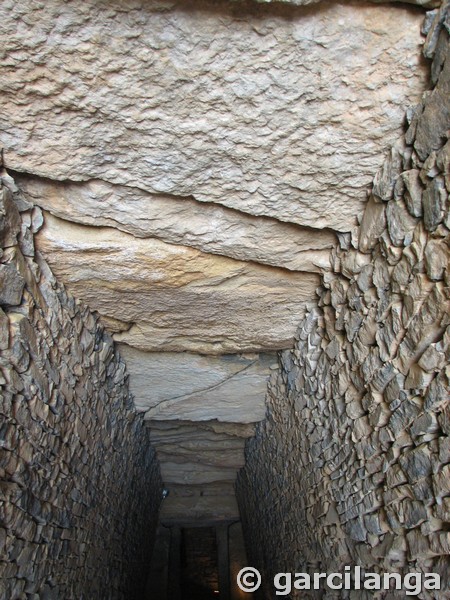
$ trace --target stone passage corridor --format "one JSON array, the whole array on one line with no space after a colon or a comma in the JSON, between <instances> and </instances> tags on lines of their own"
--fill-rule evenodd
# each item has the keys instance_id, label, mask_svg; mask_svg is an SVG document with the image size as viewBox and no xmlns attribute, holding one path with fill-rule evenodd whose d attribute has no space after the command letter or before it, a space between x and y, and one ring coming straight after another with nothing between
<instances>
[{"instance_id":1,"label":"stone passage corridor","mask_svg":"<svg viewBox=\"0 0 450 600\"><path fill-rule=\"evenodd\" d=\"M0 600L166 600L310 598L361 600L417 597L426 600L450 599L450 411L449 360L450 22L448 1L410 4L325 1L315 4L180 0L3 0L0 6L1 39L0 342ZM235 577L246 565L259 569L262 584L252 595L239 588ZM348 573L348 586L325 577L315 589L304 582L320 573ZM303 583L277 578L277 573L304 573ZM384 587L384 573L395 574Z\"/></svg>"}]
</instances>

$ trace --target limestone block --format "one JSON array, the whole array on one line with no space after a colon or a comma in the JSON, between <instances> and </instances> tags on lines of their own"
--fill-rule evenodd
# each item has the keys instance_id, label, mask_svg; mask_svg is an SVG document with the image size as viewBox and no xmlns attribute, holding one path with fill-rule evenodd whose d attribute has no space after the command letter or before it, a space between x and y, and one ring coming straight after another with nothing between
<instances>
[{"instance_id":1,"label":"limestone block","mask_svg":"<svg viewBox=\"0 0 450 600\"><path fill-rule=\"evenodd\" d=\"M373 281L373 271L374 269L372 264L369 264L362 267L359 273L356 278L356 281L359 289L363 292L367 292L372 285Z\"/></svg>"},{"instance_id":2,"label":"limestone block","mask_svg":"<svg viewBox=\"0 0 450 600\"><path fill-rule=\"evenodd\" d=\"M395 184L400 175L402 168L402 149L398 142L389 152L380 170L376 174L373 181L373 194L385 202L387 202L393 198Z\"/></svg>"},{"instance_id":3,"label":"limestone block","mask_svg":"<svg viewBox=\"0 0 450 600\"><path fill-rule=\"evenodd\" d=\"M448 175L450 166L450 142L449 140L437 154L436 159L436 163L441 172ZM447 188L448 190L448 185Z\"/></svg>"},{"instance_id":4,"label":"limestone block","mask_svg":"<svg viewBox=\"0 0 450 600\"><path fill-rule=\"evenodd\" d=\"M443 496L447 496L450 492L450 465L446 464L437 474L433 475L433 485L435 496L440 499Z\"/></svg>"},{"instance_id":5,"label":"limestone block","mask_svg":"<svg viewBox=\"0 0 450 600\"><path fill-rule=\"evenodd\" d=\"M421 13L401 6L325 2L318 8L304 7L283 9L261 6L253 10L236 12L235 3L190 4L188 10L171 3L153 4L140 0L116 8L106 1L89 0L77 3L50 0L39 7L39 19L23 19L23 11L33 14L33 0L26 0L18 5L4 5L0 16L7 58L2 75L0 143L7 148L8 164L12 169L60 180L100 179L149 191L222 204L246 213L271 217L308 226L348 232L363 208L365 191L383 160L384 155L403 129L404 103L416 104L428 79L419 54ZM51 43L44 43L51 31Z\"/></svg>"},{"instance_id":6,"label":"limestone block","mask_svg":"<svg viewBox=\"0 0 450 600\"><path fill-rule=\"evenodd\" d=\"M443 555L448 556L450 553L450 534L446 531L442 531L434 533L429 536L431 552L437 555Z\"/></svg>"},{"instance_id":7,"label":"limestone block","mask_svg":"<svg viewBox=\"0 0 450 600\"><path fill-rule=\"evenodd\" d=\"M363 518L360 516L356 518L349 521L345 524L345 528L347 532L350 539L361 542L365 542L367 537L367 530Z\"/></svg>"},{"instance_id":8,"label":"limestone block","mask_svg":"<svg viewBox=\"0 0 450 600\"><path fill-rule=\"evenodd\" d=\"M198 440L199 439L214 439L215 441L223 439L230 441L231 438L240 438L244 439L255 436L255 424L250 424L213 421L198 421L194 423L189 421L173 420L165 421L158 420L145 422L150 429L150 435L152 442L156 445L162 442L175 442L181 437Z\"/></svg>"},{"instance_id":9,"label":"limestone block","mask_svg":"<svg viewBox=\"0 0 450 600\"><path fill-rule=\"evenodd\" d=\"M438 371L444 367L445 363L445 354L439 350L436 344L431 344L425 351L420 358L418 364L423 370L430 372Z\"/></svg>"},{"instance_id":10,"label":"limestone block","mask_svg":"<svg viewBox=\"0 0 450 600\"><path fill-rule=\"evenodd\" d=\"M36 235L36 247L45 256L56 275L75 296L85 301L93 310L126 323L125 331L115 335L115 339L146 350L189 351L212 354L230 353L244 351L269 350L291 347L299 319L304 312L305 300L313 296L318 280L315 274L297 273L204 253L187 247L170 244L154 239L139 239L111 228L94 228L68 223L47 214L45 227Z\"/></svg>"},{"instance_id":11,"label":"limestone block","mask_svg":"<svg viewBox=\"0 0 450 600\"><path fill-rule=\"evenodd\" d=\"M360 273L363 268L370 262L370 256L361 253L356 251L349 251L344 254L340 257L341 265L341 270L342 274L350 279L357 273Z\"/></svg>"},{"instance_id":12,"label":"limestone block","mask_svg":"<svg viewBox=\"0 0 450 600\"><path fill-rule=\"evenodd\" d=\"M187 485L200 485L218 482L233 482L235 481L238 468L221 468L195 462L185 462L181 463L163 462L161 465L161 476L164 484L170 486L171 483Z\"/></svg>"},{"instance_id":13,"label":"limestone block","mask_svg":"<svg viewBox=\"0 0 450 600\"><path fill-rule=\"evenodd\" d=\"M179 523L187 520L192 521L192 520L202 522L226 520L234 521L240 518L239 511L235 496L231 495L221 496L201 496L197 495L189 497L184 497L176 496L171 493L163 502L160 517L161 523L166 523L175 522Z\"/></svg>"},{"instance_id":14,"label":"limestone block","mask_svg":"<svg viewBox=\"0 0 450 600\"><path fill-rule=\"evenodd\" d=\"M250 423L262 420L265 415L265 396L270 365L274 359L272 355L257 355L250 357L232 355L215 357L185 353L155 352L146 352L121 344L120 350L126 361L130 377L130 388L135 397L136 408L146 413L145 418L162 420L177 419L200 421L209 421L214 419L237 423Z\"/></svg>"},{"instance_id":15,"label":"limestone block","mask_svg":"<svg viewBox=\"0 0 450 600\"><path fill-rule=\"evenodd\" d=\"M437 7L440 4L435 0L408 0L408 3L429 8ZM297 6L307 5L317 3L322 0L280 0L287 4L291 4ZM263 3L267 2L272 2L275 0L257 0L255 1ZM375 0L373 1L379 1Z\"/></svg>"},{"instance_id":16,"label":"limestone block","mask_svg":"<svg viewBox=\"0 0 450 600\"><path fill-rule=\"evenodd\" d=\"M432 434L436 433L439 429L439 424L436 416L434 413L426 412L418 417L411 426L410 431L412 436L417 436L422 435ZM446 440L449 438L445 438Z\"/></svg>"},{"instance_id":17,"label":"limestone block","mask_svg":"<svg viewBox=\"0 0 450 600\"><path fill-rule=\"evenodd\" d=\"M228 448L225 450L218 444L216 449L215 444L211 443L211 448L186 448L186 443L180 447L177 446L171 447L167 445L158 445L157 450L157 455L158 459L162 465L169 462L184 466L186 462L198 464L198 470L201 471L204 465L212 466L218 469L222 468L227 469L231 468L238 469L244 466L245 462L244 453L244 446L242 442L240 448Z\"/></svg>"},{"instance_id":18,"label":"limestone block","mask_svg":"<svg viewBox=\"0 0 450 600\"><path fill-rule=\"evenodd\" d=\"M445 409L448 403L448 398L450 394L450 368L447 366L434 378L427 390L425 397L425 409L432 411L439 411L443 409L441 426L446 433L450 436L450 416L449 411Z\"/></svg>"},{"instance_id":19,"label":"limestone block","mask_svg":"<svg viewBox=\"0 0 450 600\"><path fill-rule=\"evenodd\" d=\"M31 230L22 223L21 234L20 232L19 240L20 248L23 255L29 257L33 258L35 253L33 237Z\"/></svg>"},{"instance_id":20,"label":"limestone block","mask_svg":"<svg viewBox=\"0 0 450 600\"><path fill-rule=\"evenodd\" d=\"M0 350L4 350L8 348L10 336L9 329L9 320L7 316L0 307Z\"/></svg>"},{"instance_id":21,"label":"limestone block","mask_svg":"<svg viewBox=\"0 0 450 600\"><path fill-rule=\"evenodd\" d=\"M410 282L406 287L404 291L402 319L402 323L405 328L408 328L411 321L420 310L420 307L423 302L434 286L425 275L421 273L414 274L413 272L410 278Z\"/></svg>"},{"instance_id":22,"label":"limestone block","mask_svg":"<svg viewBox=\"0 0 450 600\"><path fill-rule=\"evenodd\" d=\"M377 289L380 297L383 291L389 288L390 280L390 269L388 264L379 255L374 258L373 282Z\"/></svg>"},{"instance_id":23,"label":"limestone block","mask_svg":"<svg viewBox=\"0 0 450 600\"><path fill-rule=\"evenodd\" d=\"M446 298L446 294L442 292L439 286L435 285L426 299L422 304L420 312L417 312L410 322L405 336L399 348L396 359L393 361L398 369L405 375L414 360L419 358L426 348L437 339L441 337L444 331L443 324L440 323L443 317L448 311L449 303Z\"/></svg>"},{"instance_id":24,"label":"limestone block","mask_svg":"<svg viewBox=\"0 0 450 600\"><path fill-rule=\"evenodd\" d=\"M423 559L432 556L433 554L430 549L430 544L427 537L421 534L420 529L419 528L409 531L406 536L408 547L408 551L410 560L415 560L418 558Z\"/></svg>"},{"instance_id":25,"label":"limestone block","mask_svg":"<svg viewBox=\"0 0 450 600\"><path fill-rule=\"evenodd\" d=\"M348 340L353 342L354 340L363 320L363 316L356 311L350 311L345 323L345 328Z\"/></svg>"},{"instance_id":26,"label":"limestone block","mask_svg":"<svg viewBox=\"0 0 450 600\"><path fill-rule=\"evenodd\" d=\"M82 184L53 182L37 178L15 177L28 199L60 218L86 225L115 227L139 238L157 238L167 242L196 248L205 252L227 256L240 260L252 261L294 270L319 272L330 267L329 250L336 245L336 237L331 231L303 227L282 222L271 218L250 216L238 211L210 203L200 203L191 198L182 198L166 195L151 194L137 188L108 184L104 182L92 180Z\"/></svg>"},{"instance_id":27,"label":"limestone block","mask_svg":"<svg viewBox=\"0 0 450 600\"><path fill-rule=\"evenodd\" d=\"M411 484L431 474L431 466L430 453L426 445L424 444L411 451L408 451L404 454L400 456L399 461L402 468Z\"/></svg>"},{"instance_id":28,"label":"limestone block","mask_svg":"<svg viewBox=\"0 0 450 600\"><path fill-rule=\"evenodd\" d=\"M389 422L389 426L394 434L396 437L417 418L421 411L420 405L410 400L405 400L394 412Z\"/></svg>"},{"instance_id":29,"label":"limestone block","mask_svg":"<svg viewBox=\"0 0 450 600\"><path fill-rule=\"evenodd\" d=\"M405 382L405 389L422 389L426 388L433 378L433 374L422 369L418 364L413 364L409 370L408 375Z\"/></svg>"},{"instance_id":30,"label":"limestone block","mask_svg":"<svg viewBox=\"0 0 450 600\"><path fill-rule=\"evenodd\" d=\"M367 416L363 416L358 418L354 421L353 427L352 438L355 442L363 438L368 438L372 431L372 429L369 423Z\"/></svg>"}]
</instances>

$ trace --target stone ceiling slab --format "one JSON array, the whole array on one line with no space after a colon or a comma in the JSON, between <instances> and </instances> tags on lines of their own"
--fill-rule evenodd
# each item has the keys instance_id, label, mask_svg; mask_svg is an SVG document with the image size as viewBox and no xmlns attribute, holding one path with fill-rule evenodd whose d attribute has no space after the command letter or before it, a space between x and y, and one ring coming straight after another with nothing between
<instances>
[{"instance_id":1,"label":"stone ceiling slab","mask_svg":"<svg viewBox=\"0 0 450 600\"><path fill-rule=\"evenodd\" d=\"M166 420L171 419L201 421L219 420L237 423L241 422L246 423L262 420L265 415L265 396L270 364L275 361L275 355L255 355L249 358L237 355L213 356L202 356L185 353L166 353L144 352L120 343L120 354L125 358L130 376L130 387L135 399L137 409L146 413L146 419ZM203 437L209 432L203 430Z\"/></svg>"},{"instance_id":2,"label":"stone ceiling slab","mask_svg":"<svg viewBox=\"0 0 450 600\"><path fill-rule=\"evenodd\" d=\"M238 471L242 465L238 465L236 468L232 467L217 467L199 462L188 462L176 463L163 461L161 464L161 476L166 485L170 486L171 483L187 485L201 485L218 482L225 483L234 483Z\"/></svg>"},{"instance_id":3,"label":"stone ceiling slab","mask_svg":"<svg viewBox=\"0 0 450 600\"><path fill-rule=\"evenodd\" d=\"M239 511L235 496L229 495L220 497L216 496L187 496L185 497L175 496L171 494L162 504L160 519L162 523L182 522L186 520L193 520L201 522L207 521L232 520L240 520Z\"/></svg>"},{"instance_id":4,"label":"stone ceiling slab","mask_svg":"<svg viewBox=\"0 0 450 600\"><path fill-rule=\"evenodd\" d=\"M255 423L237 423L213 421L200 421L196 423L170 420L166 421L159 420L146 423L151 428L151 438L155 443L160 440L170 439L167 437L173 435L175 436L187 434L192 437L194 431L198 432L202 434L212 432L217 434L246 439L255 435Z\"/></svg>"},{"instance_id":5,"label":"stone ceiling slab","mask_svg":"<svg viewBox=\"0 0 450 600\"><path fill-rule=\"evenodd\" d=\"M239 260L252 261L293 270L319 272L330 267L330 250L337 244L336 235L331 231L304 227L281 222L273 218L256 217L212 203L201 203L191 198L181 198L172 196L151 194L140 189L93 180L83 183L56 182L36 177L25 177L18 175L15 179L28 200L57 216L64 219L86 225L114 227L140 238L154 237L170 243L185 245L207 252L231 257Z\"/></svg>"},{"instance_id":6,"label":"stone ceiling slab","mask_svg":"<svg viewBox=\"0 0 450 600\"><path fill-rule=\"evenodd\" d=\"M287 270L239 261L152 239L139 239L111 228L98 228L82 226L61 220L47 214L44 226L36 237L36 246L47 259L56 275L72 293L102 315L120 320L126 329L123 333L115 334L115 339L145 350L184 351L212 354L272 350L291 347L299 318L304 312L304 302L313 296L319 280L316 274L291 272Z\"/></svg>"},{"instance_id":7,"label":"stone ceiling slab","mask_svg":"<svg viewBox=\"0 0 450 600\"><path fill-rule=\"evenodd\" d=\"M313 7L276 7L224 2L158 2L139 0L129 3L94 0L79 2L26 0L21 2L3 2L0 11L2 27L2 74L0 102L0 138L10 168L59 180L100 179L145 190L218 203L250 214L261 215L312 227L348 231L361 213L368 184L403 127L405 102L415 104L424 88L427 76L419 54L421 12L403 6L325 2Z\"/></svg>"}]
</instances>

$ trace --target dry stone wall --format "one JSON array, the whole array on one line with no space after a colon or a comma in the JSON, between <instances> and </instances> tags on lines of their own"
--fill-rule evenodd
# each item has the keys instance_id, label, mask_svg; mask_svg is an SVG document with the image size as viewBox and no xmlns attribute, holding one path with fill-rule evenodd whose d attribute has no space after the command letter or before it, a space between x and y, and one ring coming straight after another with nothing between
<instances>
[{"instance_id":1,"label":"dry stone wall","mask_svg":"<svg viewBox=\"0 0 450 600\"><path fill-rule=\"evenodd\" d=\"M333 269L324 276L317 299L300 325L294 349L280 353L280 367L269 383L267 420L258 427L256 437L247 443L246 466L239 476L237 489L250 561L262 570L266 588L261 597L270 599L276 596L271 580L276 572L342 572L345 565L358 565L370 572L433 572L441 574L442 591L421 593L420 598L449 598L450 510L449 298L450 84L449 20L447 3L426 17L428 34L423 53L430 59L433 90L425 94L422 104L408 114L409 125L403 140L393 148L375 179L359 231L359 248L334 252ZM364 591L328 592L293 591L290 598L408 598L401 590L378 593Z\"/></svg>"},{"instance_id":2,"label":"dry stone wall","mask_svg":"<svg viewBox=\"0 0 450 600\"><path fill-rule=\"evenodd\" d=\"M135 413L124 363L116 351L112 340L86 306L72 298L55 279L46 263L34 249L33 238L43 222L41 211L25 202L9 176L3 171L0 193L0 426L0 599L5 600L31 599L78 600L115 600L140 598L145 581L161 495L159 468L141 417Z\"/></svg>"}]
</instances>

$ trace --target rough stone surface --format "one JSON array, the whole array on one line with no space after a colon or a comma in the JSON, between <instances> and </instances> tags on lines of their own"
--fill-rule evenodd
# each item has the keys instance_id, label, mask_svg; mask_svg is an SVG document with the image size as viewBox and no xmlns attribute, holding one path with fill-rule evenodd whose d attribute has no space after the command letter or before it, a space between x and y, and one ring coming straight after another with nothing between
<instances>
[{"instance_id":1,"label":"rough stone surface","mask_svg":"<svg viewBox=\"0 0 450 600\"><path fill-rule=\"evenodd\" d=\"M2 2L2 65L0 139L7 152L7 168L55 179L77 181L95 179L145 190L218 203L249 214L267 216L305 226L349 231L362 211L366 187L403 126L404 103L415 104L425 86L425 72L419 57L421 12L402 6L324 2L319 7L245 6L226 2L150 3L139 0L114 6L108 0L67 3L62 0Z\"/></svg>"},{"instance_id":2,"label":"rough stone surface","mask_svg":"<svg viewBox=\"0 0 450 600\"><path fill-rule=\"evenodd\" d=\"M384 224L375 237L364 232L370 221L365 214L361 227L361 249L337 250L333 256L333 270L324 276L315 301L298 329L294 350L279 353L279 369L269 380L268 418L257 427L256 437L246 444L246 465L238 477L237 495L251 564L261 569L263 582L272 582L276 572L344 572L344 565L359 565L363 572L436 573L442 578L440 591L420 590L419 598L434 600L449 599L448 496L450 492L449 411L450 402L449 261L448 199L450 163L445 139L437 135L448 114L450 100L444 63L450 61L448 2L435 13L424 50L433 63L436 86L419 107L406 135L406 143L397 146L376 178L368 212L383 206ZM446 181L445 203L439 195L439 219L431 223L411 197L416 179L416 170L425 189L440 189ZM324 588L321 593L293 590L291 598L409 598L404 586L402 590L363 595L362 589L345 596ZM273 587L268 583L260 598L273 599ZM398 181L414 183L402 188Z\"/></svg>"},{"instance_id":3,"label":"rough stone surface","mask_svg":"<svg viewBox=\"0 0 450 600\"><path fill-rule=\"evenodd\" d=\"M184 246L177 246L154 239L139 239L111 228L96 228L80 226L47 215L46 223L36 238L36 246L47 258L56 275L65 283L71 292L101 314L121 321L123 332L114 334L115 339L145 350L184 351L214 354L277 349L291 346L299 314L303 311L304 302L313 295L319 280L316 274L292 272L204 253Z\"/></svg>"},{"instance_id":4,"label":"rough stone surface","mask_svg":"<svg viewBox=\"0 0 450 600\"><path fill-rule=\"evenodd\" d=\"M11 247L18 229L29 234L23 240L33 239L31 227L37 228L40 220L31 207L18 218L22 227L17 227L17 208L1 220L3 237L9 247L0 252L0 274L8 268L8 280L0 283L0 478L0 596L2 600L43 598L50 600L93 598L101 600L140 600L144 587L161 496L161 482L159 470L142 417L136 414L128 387L125 365L116 350L112 340L88 308L68 294L57 282L41 256L24 256L23 250L31 246L20 239ZM13 206L13 194L5 187L1 192L4 206Z\"/></svg>"}]
</instances>

